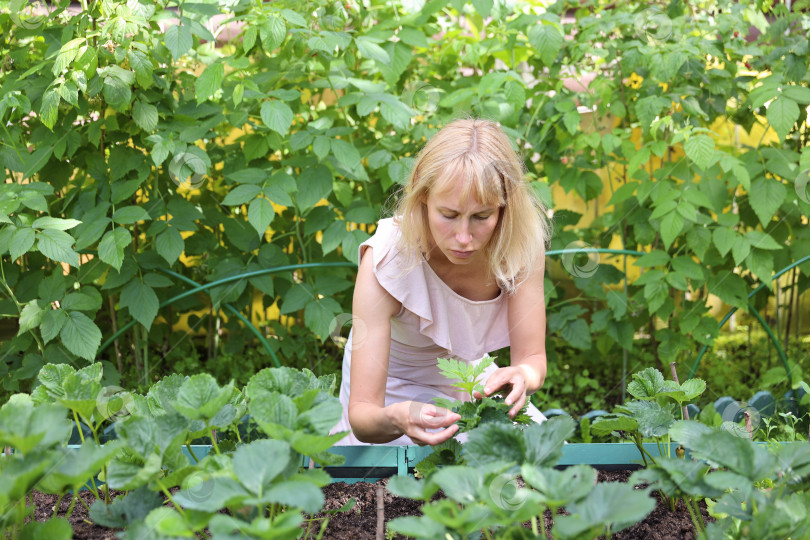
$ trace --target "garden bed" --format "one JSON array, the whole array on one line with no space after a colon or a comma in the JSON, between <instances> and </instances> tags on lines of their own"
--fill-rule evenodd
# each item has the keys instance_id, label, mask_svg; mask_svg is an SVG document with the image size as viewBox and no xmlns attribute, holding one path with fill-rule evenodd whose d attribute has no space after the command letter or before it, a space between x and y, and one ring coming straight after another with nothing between
<instances>
[{"instance_id":1,"label":"garden bed","mask_svg":"<svg viewBox=\"0 0 810 540\"><path fill-rule=\"evenodd\" d=\"M331 516L323 538L336 539L376 539L378 512L377 489L383 486L383 514L385 523L396 517L420 515L421 502L395 496L385 489L388 479L375 482L360 482L351 484L336 482L324 487L325 502L324 511L312 516L317 520L323 519L328 511L340 508L354 498L357 503L349 510ZM611 536L615 539L681 540L694 538L694 529L687 511L680 502L674 513L657 493L653 492L657 502L655 510L640 522ZM115 539L118 529L111 529L92 523L84 506L77 504L69 520L74 532L74 539L99 540ZM57 497L34 491L35 519L42 522L51 517ZM630 469L614 471L599 471L598 482L626 482L631 473ZM56 516L64 517L69 507L69 498L63 498ZM96 500L90 492L85 491L80 495L89 506ZM548 531L553 523L551 513L546 511L544 518L545 525ZM706 511L705 503L701 503L700 507L704 520L713 521ZM316 521L311 529L317 534L320 526ZM113 491L112 495L121 495L121 491Z\"/></svg>"}]
</instances>

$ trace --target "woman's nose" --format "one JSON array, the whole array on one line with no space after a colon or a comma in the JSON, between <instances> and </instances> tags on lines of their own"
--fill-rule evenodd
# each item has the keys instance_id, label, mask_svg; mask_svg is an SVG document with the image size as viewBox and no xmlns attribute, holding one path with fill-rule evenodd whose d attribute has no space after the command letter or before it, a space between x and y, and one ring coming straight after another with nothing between
<instances>
[{"instance_id":1,"label":"woman's nose","mask_svg":"<svg viewBox=\"0 0 810 540\"><path fill-rule=\"evenodd\" d=\"M472 237L469 230L469 225L463 221L459 227L456 232L456 240L462 245L466 245L471 241Z\"/></svg>"}]
</instances>

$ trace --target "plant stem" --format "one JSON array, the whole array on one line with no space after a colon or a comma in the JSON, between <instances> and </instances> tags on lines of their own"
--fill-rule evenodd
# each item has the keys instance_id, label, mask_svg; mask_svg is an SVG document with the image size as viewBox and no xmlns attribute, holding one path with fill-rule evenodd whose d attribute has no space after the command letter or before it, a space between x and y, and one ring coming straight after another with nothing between
<instances>
[{"instance_id":1,"label":"plant stem","mask_svg":"<svg viewBox=\"0 0 810 540\"><path fill-rule=\"evenodd\" d=\"M186 518L185 512L182 507L177 504L174 500L170 492L158 478L157 483L161 490L174 507L180 514L183 517L184 521L188 522Z\"/></svg>"},{"instance_id":2,"label":"plant stem","mask_svg":"<svg viewBox=\"0 0 810 540\"><path fill-rule=\"evenodd\" d=\"M690 503L691 502L691 498L683 497L684 502L689 512L692 521L695 528L695 536L699 538L702 534L702 529L699 524L695 515L694 509Z\"/></svg>"},{"instance_id":3,"label":"plant stem","mask_svg":"<svg viewBox=\"0 0 810 540\"><path fill-rule=\"evenodd\" d=\"M51 517L51 518L55 518L57 516L59 507L63 498L65 494L63 493L64 494L60 494L58 498L54 507L53 513Z\"/></svg>"},{"instance_id":4,"label":"plant stem","mask_svg":"<svg viewBox=\"0 0 810 540\"><path fill-rule=\"evenodd\" d=\"M218 447L216 438L215 433L213 428L209 427L208 429L208 433L210 438L212 442L212 445L218 455L222 455Z\"/></svg>"},{"instance_id":5,"label":"plant stem","mask_svg":"<svg viewBox=\"0 0 810 540\"><path fill-rule=\"evenodd\" d=\"M72 512L75 506L76 499L78 498L78 494L74 491L73 497L70 504L65 516L65 519L68 519L72 514Z\"/></svg>"},{"instance_id":6,"label":"plant stem","mask_svg":"<svg viewBox=\"0 0 810 540\"><path fill-rule=\"evenodd\" d=\"M185 445L189 452L192 458L193 458L196 463L199 463L199 460L194 453L188 441L187 441Z\"/></svg>"}]
</instances>

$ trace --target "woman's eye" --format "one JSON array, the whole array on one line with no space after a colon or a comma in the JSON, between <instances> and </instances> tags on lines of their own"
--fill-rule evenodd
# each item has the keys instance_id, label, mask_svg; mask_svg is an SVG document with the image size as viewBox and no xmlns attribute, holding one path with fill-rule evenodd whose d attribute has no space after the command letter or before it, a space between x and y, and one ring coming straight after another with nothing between
<instances>
[{"instance_id":1,"label":"woman's eye","mask_svg":"<svg viewBox=\"0 0 810 540\"><path fill-rule=\"evenodd\" d=\"M483 221L487 220L490 216L488 215L479 215L475 216L475 218L481 221Z\"/></svg>"},{"instance_id":2,"label":"woman's eye","mask_svg":"<svg viewBox=\"0 0 810 540\"><path fill-rule=\"evenodd\" d=\"M453 219L457 216L454 215L442 214L444 218L449 219Z\"/></svg>"}]
</instances>

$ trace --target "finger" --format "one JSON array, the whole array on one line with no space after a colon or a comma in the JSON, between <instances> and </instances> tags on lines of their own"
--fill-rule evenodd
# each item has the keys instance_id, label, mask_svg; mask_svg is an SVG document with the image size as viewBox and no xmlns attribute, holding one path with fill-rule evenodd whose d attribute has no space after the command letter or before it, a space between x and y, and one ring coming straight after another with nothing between
<instances>
[{"instance_id":1,"label":"finger","mask_svg":"<svg viewBox=\"0 0 810 540\"><path fill-rule=\"evenodd\" d=\"M443 443L452 437L456 434L459 428L458 424L454 424L449 427L439 432L433 433L426 433L424 438L427 443L432 446Z\"/></svg>"},{"instance_id":2,"label":"finger","mask_svg":"<svg viewBox=\"0 0 810 540\"><path fill-rule=\"evenodd\" d=\"M505 402L507 405L511 405L525 395L525 384L522 379L517 378L519 379L510 381L511 386L511 390L507 397L506 396Z\"/></svg>"},{"instance_id":3,"label":"finger","mask_svg":"<svg viewBox=\"0 0 810 540\"><path fill-rule=\"evenodd\" d=\"M488 396L501 388L507 381L502 380L499 376L493 376L488 380L484 389L484 394Z\"/></svg>"},{"instance_id":4,"label":"finger","mask_svg":"<svg viewBox=\"0 0 810 540\"><path fill-rule=\"evenodd\" d=\"M509 415L513 419L525 405L528 400L524 394L518 401L512 409L510 410Z\"/></svg>"},{"instance_id":5,"label":"finger","mask_svg":"<svg viewBox=\"0 0 810 540\"><path fill-rule=\"evenodd\" d=\"M458 421L461 417L459 414L444 408L431 406L431 408L425 407L420 415L421 427L432 428L445 427Z\"/></svg>"}]
</instances>

